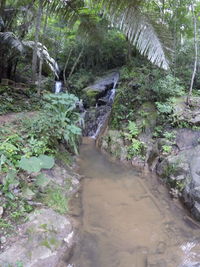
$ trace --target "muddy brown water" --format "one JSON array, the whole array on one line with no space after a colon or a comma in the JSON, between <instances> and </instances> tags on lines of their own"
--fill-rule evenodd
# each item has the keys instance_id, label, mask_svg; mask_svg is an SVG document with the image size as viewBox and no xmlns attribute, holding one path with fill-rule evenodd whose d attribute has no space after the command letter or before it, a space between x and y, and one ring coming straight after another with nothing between
<instances>
[{"instance_id":1,"label":"muddy brown water","mask_svg":"<svg viewBox=\"0 0 200 267\"><path fill-rule=\"evenodd\" d=\"M84 175L83 184L83 189L81 195L81 216L79 216L79 238L69 265L67 266L86 267L173 267L179 266L183 267L196 266L200 266L200 229L199 224L192 220L178 201L170 198L164 185L161 184L156 177L149 173L143 173L113 161L107 156L102 154L94 145L90 144L82 145L79 161L80 173Z\"/></svg>"}]
</instances>

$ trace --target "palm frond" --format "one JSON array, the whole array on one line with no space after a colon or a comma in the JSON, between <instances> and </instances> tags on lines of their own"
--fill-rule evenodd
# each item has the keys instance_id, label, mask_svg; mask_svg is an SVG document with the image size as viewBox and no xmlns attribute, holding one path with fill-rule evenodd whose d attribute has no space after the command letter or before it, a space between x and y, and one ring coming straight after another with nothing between
<instances>
[{"instance_id":1,"label":"palm frond","mask_svg":"<svg viewBox=\"0 0 200 267\"><path fill-rule=\"evenodd\" d=\"M10 32L0 32L0 45L4 46L5 47L9 47L9 48L21 53L23 52L23 45L22 43L14 33Z\"/></svg>"},{"instance_id":2,"label":"palm frond","mask_svg":"<svg viewBox=\"0 0 200 267\"><path fill-rule=\"evenodd\" d=\"M148 17L143 15L138 9L133 8L131 9L126 9L121 16L112 16L112 23L117 27L123 32L125 33L131 43L136 46L136 47L142 55L144 55L154 64L165 69L169 69L169 63L166 57L165 52L165 48L159 36L157 31L159 27L156 23L152 24L153 23L149 21Z\"/></svg>"},{"instance_id":3,"label":"palm frond","mask_svg":"<svg viewBox=\"0 0 200 267\"><path fill-rule=\"evenodd\" d=\"M83 4L94 8L98 7L103 13L110 22L112 26L117 28L121 30L127 37L132 44L136 46L140 53L146 56L153 63L164 69L169 69L169 62L167 58L166 53L169 49L163 40L169 39L169 36L163 38L163 31L160 29L162 25L160 25L146 14L141 11L141 7L145 0L90 0L86 1L78 0L54 0L52 6L52 11L62 14L63 18L73 22L80 18L83 8ZM85 21L82 26L86 25Z\"/></svg>"},{"instance_id":4,"label":"palm frond","mask_svg":"<svg viewBox=\"0 0 200 267\"><path fill-rule=\"evenodd\" d=\"M164 45L162 33L160 30L161 26L150 18L147 14L143 14L139 7L143 1L141 0L136 0L132 1L126 0L90 0L92 4L97 4L101 6L101 8L106 16L111 22L112 26L116 27L124 33L132 44L136 46L140 53L146 56L153 63L164 69L169 69L169 62L166 56L166 52L169 48ZM168 35L166 39L169 39Z\"/></svg>"},{"instance_id":5,"label":"palm frond","mask_svg":"<svg viewBox=\"0 0 200 267\"><path fill-rule=\"evenodd\" d=\"M58 78L58 74L59 70L57 62L50 56L48 51L46 47L43 44L39 43L38 44L37 55L38 59L43 60L44 62L43 66L43 70L47 71L48 72L53 72ZM32 53L35 45L35 42L33 41L23 41L23 44L25 48L25 52L26 56L31 57L32 57Z\"/></svg>"}]
</instances>

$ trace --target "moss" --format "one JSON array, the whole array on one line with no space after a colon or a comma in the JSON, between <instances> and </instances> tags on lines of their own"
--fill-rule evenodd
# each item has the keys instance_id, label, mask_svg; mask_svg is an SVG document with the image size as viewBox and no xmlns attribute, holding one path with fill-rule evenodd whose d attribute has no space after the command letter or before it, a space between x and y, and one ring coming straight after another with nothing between
<instances>
[{"instance_id":1,"label":"moss","mask_svg":"<svg viewBox=\"0 0 200 267\"><path fill-rule=\"evenodd\" d=\"M99 95L99 91L97 90L92 89L94 88L87 88L86 90L85 88L86 96L86 101L89 106L94 106L96 104L97 96Z\"/></svg>"}]
</instances>

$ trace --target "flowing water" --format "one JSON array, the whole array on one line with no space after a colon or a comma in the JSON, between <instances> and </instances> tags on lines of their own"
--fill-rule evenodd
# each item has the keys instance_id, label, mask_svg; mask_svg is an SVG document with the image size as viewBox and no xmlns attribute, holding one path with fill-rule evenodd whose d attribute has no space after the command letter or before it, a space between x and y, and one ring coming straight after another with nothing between
<instances>
[{"instance_id":1,"label":"flowing water","mask_svg":"<svg viewBox=\"0 0 200 267\"><path fill-rule=\"evenodd\" d=\"M84 136L89 136L94 139L98 138L98 137L105 125L110 115L111 109L115 98L116 92L116 88L119 78L119 72L113 72L113 73L103 79L100 80L100 84L96 84L97 87L102 87L101 83L105 83L106 82L113 87L111 88L113 89L108 89L104 91L104 96L97 99L96 102L95 115L90 116L91 110L89 109L85 114L87 118L86 121L87 121L86 126L84 132ZM94 110L92 108L92 115Z\"/></svg>"},{"instance_id":2,"label":"flowing water","mask_svg":"<svg viewBox=\"0 0 200 267\"><path fill-rule=\"evenodd\" d=\"M56 81L55 84L55 94L57 94L61 92L62 86L62 82L60 81Z\"/></svg>"},{"instance_id":3,"label":"flowing water","mask_svg":"<svg viewBox=\"0 0 200 267\"><path fill-rule=\"evenodd\" d=\"M107 156L102 154L94 145L90 144L82 146L79 161L80 173L84 175L83 184L83 189L81 195L81 214L78 219L79 223L79 240L74 250L74 253L68 266L85 267L174 267L179 266L181 267L200 266L200 231L199 224L192 220L181 205L178 200L172 200L169 196L164 186L150 173L143 173L113 161ZM78 209L78 205L76 206L72 209Z\"/></svg>"}]
</instances>

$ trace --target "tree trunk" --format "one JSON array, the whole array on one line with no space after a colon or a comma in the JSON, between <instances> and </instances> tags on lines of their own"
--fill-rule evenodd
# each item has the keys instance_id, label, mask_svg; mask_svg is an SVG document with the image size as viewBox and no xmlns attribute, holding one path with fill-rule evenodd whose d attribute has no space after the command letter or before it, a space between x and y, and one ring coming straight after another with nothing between
<instances>
[{"instance_id":1,"label":"tree trunk","mask_svg":"<svg viewBox=\"0 0 200 267\"><path fill-rule=\"evenodd\" d=\"M6 5L6 0L1 0L0 3L0 16L3 16L3 12Z\"/></svg>"},{"instance_id":2,"label":"tree trunk","mask_svg":"<svg viewBox=\"0 0 200 267\"><path fill-rule=\"evenodd\" d=\"M1 81L1 80L3 77L4 59L4 53L2 49L0 49L0 83ZM0 17L3 17L4 9L6 4L6 0L0 0ZM1 30L3 31L5 29L0 29Z\"/></svg>"},{"instance_id":3,"label":"tree trunk","mask_svg":"<svg viewBox=\"0 0 200 267\"><path fill-rule=\"evenodd\" d=\"M38 44L40 31L41 23L43 8L43 0L39 0L39 4L37 16L36 20L35 37L35 43L33 51L32 64L32 80L35 84L36 79L37 65L37 56Z\"/></svg>"},{"instance_id":4,"label":"tree trunk","mask_svg":"<svg viewBox=\"0 0 200 267\"><path fill-rule=\"evenodd\" d=\"M195 74L196 76L197 64L198 53L197 36L197 21L196 16L194 10L194 4L192 0L192 4L191 6L193 19L194 33L194 50L195 54L194 63L193 71L190 84L189 92L187 98L187 102L188 106L190 104L190 100L192 93L193 86L194 82Z\"/></svg>"},{"instance_id":5,"label":"tree trunk","mask_svg":"<svg viewBox=\"0 0 200 267\"><path fill-rule=\"evenodd\" d=\"M64 86L67 87L66 72L67 67L72 53L73 49L74 48L71 48L69 53L64 67L63 74Z\"/></svg>"},{"instance_id":6,"label":"tree trunk","mask_svg":"<svg viewBox=\"0 0 200 267\"><path fill-rule=\"evenodd\" d=\"M83 47L77 58L75 62L74 61L74 65L73 65L70 73L67 80L69 81L78 63L83 53L84 48Z\"/></svg>"},{"instance_id":7,"label":"tree trunk","mask_svg":"<svg viewBox=\"0 0 200 267\"><path fill-rule=\"evenodd\" d=\"M47 10L44 24L43 31L42 43L41 58L39 64L39 71L38 80L37 95L40 96L41 92L41 88L42 74L43 58L43 40L45 35L47 23L48 17L48 12L49 4L47 7Z\"/></svg>"}]
</instances>

